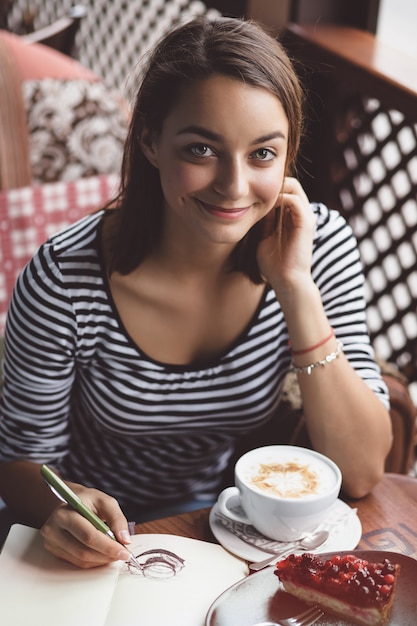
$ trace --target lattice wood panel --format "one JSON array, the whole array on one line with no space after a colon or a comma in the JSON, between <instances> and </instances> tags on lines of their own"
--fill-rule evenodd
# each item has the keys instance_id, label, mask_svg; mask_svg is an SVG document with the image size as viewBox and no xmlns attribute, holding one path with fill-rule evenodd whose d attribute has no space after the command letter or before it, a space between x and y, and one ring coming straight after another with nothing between
<instances>
[{"instance_id":1,"label":"lattice wood panel","mask_svg":"<svg viewBox=\"0 0 417 626\"><path fill-rule=\"evenodd\" d=\"M411 380L417 381L417 124L410 122L398 111L385 109L378 100L359 96L348 96L345 101L338 103L336 122L336 147L332 169L332 178L338 193L340 205L352 226L358 240L365 269L369 324L372 341L379 355L398 364Z\"/></svg>"}]
</instances>

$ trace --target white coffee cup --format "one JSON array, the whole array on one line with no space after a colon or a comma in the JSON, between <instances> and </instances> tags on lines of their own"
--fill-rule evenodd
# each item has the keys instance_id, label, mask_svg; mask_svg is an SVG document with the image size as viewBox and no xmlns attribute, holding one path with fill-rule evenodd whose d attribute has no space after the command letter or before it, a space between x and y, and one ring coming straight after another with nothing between
<instances>
[{"instance_id":1,"label":"white coffee cup","mask_svg":"<svg viewBox=\"0 0 417 626\"><path fill-rule=\"evenodd\" d=\"M251 450L239 458L235 466L235 486L226 488L220 494L217 503L220 513L233 520L252 525L264 536L279 541L292 541L301 538L304 534L313 530L326 519L327 513L337 499L340 492L342 477L339 467L329 458L315 451L305 448L287 445L272 445Z\"/></svg>"}]
</instances>

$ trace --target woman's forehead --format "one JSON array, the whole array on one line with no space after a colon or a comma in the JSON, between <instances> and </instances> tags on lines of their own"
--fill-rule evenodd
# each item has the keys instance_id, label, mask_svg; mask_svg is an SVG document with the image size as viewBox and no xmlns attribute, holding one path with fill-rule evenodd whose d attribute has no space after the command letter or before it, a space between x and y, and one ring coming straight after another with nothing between
<instances>
[{"instance_id":1,"label":"woman's forehead","mask_svg":"<svg viewBox=\"0 0 417 626\"><path fill-rule=\"evenodd\" d=\"M213 75L206 79L187 84L180 93L166 119L166 124L177 127L177 133L193 128L204 128L215 134L217 127L222 135L229 128L246 127L246 131L253 130L254 136L261 137L272 133L287 137L288 120L280 100L274 93L262 87L249 85L240 80L221 75Z\"/></svg>"}]
</instances>

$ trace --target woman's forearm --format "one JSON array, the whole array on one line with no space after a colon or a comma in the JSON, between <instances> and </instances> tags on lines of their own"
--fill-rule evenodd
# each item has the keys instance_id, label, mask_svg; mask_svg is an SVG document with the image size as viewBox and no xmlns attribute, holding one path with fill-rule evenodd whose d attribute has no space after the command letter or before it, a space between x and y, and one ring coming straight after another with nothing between
<instances>
[{"instance_id":1,"label":"woman's forearm","mask_svg":"<svg viewBox=\"0 0 417 626\"><path fill-rule=\"evenodd\" d=\"M342 469L344 492L353 497L361 497L368 493L380 478L384 470L384 463L392 442L390 414L381 401L355 371L343 353L343 349L331 332L330 324L325 313L317 287L312 283L307 283L302 290L295 290L292 298L286 303L285 315L292 344L294 364L300 369L324 359L326 364L312 369L309 373L303 369L298 373L298 377L308 432L313 445L316 449L332 458ZM328 356L337 354L337 359Z\"/></svg>"},{"instance_id":2,"label":"woman's forearm","mask_svg":"<svg viewBox=\"0 0 417 626\"><path fill-rule=\"evenodd\" d=\"M386 457L389 451L392 441L391 421L387 410L377 396L356 373L342 354L339 359L313 371L311 375L298 374L306 422L312 443L315 448L333 459L340 467L343 477L343 489L350 497L361 497L367 494L382 476Z\"/></svg>"}]
</instances>

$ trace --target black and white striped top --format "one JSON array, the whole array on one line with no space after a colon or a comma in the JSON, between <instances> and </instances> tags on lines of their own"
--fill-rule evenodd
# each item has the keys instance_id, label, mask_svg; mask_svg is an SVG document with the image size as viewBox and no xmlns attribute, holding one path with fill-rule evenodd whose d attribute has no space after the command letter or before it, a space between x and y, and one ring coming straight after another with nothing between
<instances>
[{"instance_id":1,"label":"black and white striped top","mask_svg":"<svg viewBox=\"0 0 417 626\"><path fill-rule=\"evenodd\" d=\"M0 460L24 459L53 464L67 479L96 487L116 497L124 507L132 503L148 506L164 501L215 497L236 437L265 422L274 411L290 361L286 323L274 293L269 287L249 327L217 361L206 367L171 366L154 361L141 351L126 332L115 309L103 269L98 234L102 213L83 219L46 242L23 271L16 284L7 321L3 392L0 422ZM320 290L328 317L352 365L387 406L387 392L374 361L365 323L362 270L355 241L348 225L339 214L321 205L311 205L317 216L312 273Z\"/></svg>"}]
</instances>

